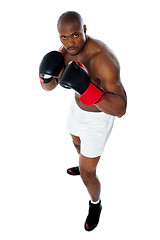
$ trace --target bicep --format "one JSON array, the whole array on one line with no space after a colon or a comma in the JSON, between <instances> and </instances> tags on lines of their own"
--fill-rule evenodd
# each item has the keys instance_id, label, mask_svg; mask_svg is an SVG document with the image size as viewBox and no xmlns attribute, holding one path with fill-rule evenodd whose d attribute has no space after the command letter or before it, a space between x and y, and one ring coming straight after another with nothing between
<instances>
[{"instance_id":1,"label":"bicep","mask_svg":"<svg viewBox=\"0 0 160 240\"><path fill-rule=\"evenodd\" d=\"M109 92L109 93L118 95L123 98L125 99L126 98L126 94L120 78L120 68L118 62L109 61L105 61L105 59L102 63L102 61L97 64L96 71L97 78L100 80L100 86L103 90L105 92Z\"/></svg>"}]
</instances>

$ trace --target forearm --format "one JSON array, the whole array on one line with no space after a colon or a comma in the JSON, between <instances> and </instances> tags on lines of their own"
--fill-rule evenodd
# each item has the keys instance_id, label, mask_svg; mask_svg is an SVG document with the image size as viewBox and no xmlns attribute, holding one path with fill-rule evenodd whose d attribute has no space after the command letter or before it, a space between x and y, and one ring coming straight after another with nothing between
<instances>
[{"instance_id":1,"label":"forearm","mask_svg":"<svg viewBox=\"0 0 160 240\"><path fill-rule=\"evenodd\" d=\"M41 85L44 90L49 91L53 90L57 85L57 81L55 79L51 80L49 83L45 84L47 83L42 83L41 81Z\"/></svg>"},{"instance_id":2,"label":"forearm","mask_svg":"<svg viewBox=\"0 0 160 240\"><path fill-rule=\"evenodd\" d=\"M127 103L125 98L124 98L119 95L111 93L106 92L103 99L100 103L96 104L97 108L104 112L104 113L119 117L121 117L125 114L126 110L126 103Z\"/></svg>"}]
</instances>

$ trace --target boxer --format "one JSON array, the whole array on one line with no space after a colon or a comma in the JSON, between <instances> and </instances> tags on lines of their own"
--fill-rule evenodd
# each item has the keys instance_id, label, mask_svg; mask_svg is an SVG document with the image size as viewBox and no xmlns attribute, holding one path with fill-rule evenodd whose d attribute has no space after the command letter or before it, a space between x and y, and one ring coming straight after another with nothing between
<instances>
[{"instance_id":1,"label":"boxer","mask_svg":"<svg viewBox=\"0 0 160 240\"><path fill-rule=\"evenodd\" d=\"M67 169L68 174L75 176L80 175L90 195L91 199L89 202L89 211L84 226L86 231L92 231L98 224L102 208L100 194L101 185L96 173L96 169L101 156L112 129L115 117L121 117L126 113L127 98L126 93L120 78L120 66L117 58L111 50L106 44L87 35L87 28L80 14L72 11L69 11L62 14L59 18L57 23L57 27L62 45L60 49L55 53L50 53L50 56L47 55L45 59L42 60L40 67L40 78L42 86L45 90L51 90L55 88L58 83L65 88L75 90L75 95L71 103L68 113L67 127L72 137L73 143L76 148L79 155L79 166ZM42 69L45 63L46 64L42 74ZM49 68L52 70L45 70Z\"/></svg>"}]
</instances>

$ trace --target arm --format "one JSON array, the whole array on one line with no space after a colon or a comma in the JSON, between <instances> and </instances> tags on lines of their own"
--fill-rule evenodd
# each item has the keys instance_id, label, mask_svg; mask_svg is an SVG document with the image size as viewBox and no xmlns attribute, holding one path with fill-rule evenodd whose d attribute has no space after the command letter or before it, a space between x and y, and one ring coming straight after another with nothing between
<instances>
[{"instance_id":1,"label":"arm","mask_svg":"<svg viewBox=\"0 0 160 240\"><path fill-rule=\"evenodd\" d=\"M97 78L100 79L101 84L100 85L104 92L104 97L101 102L95 105L102 111L107 114L113 115L118 117L122 117L125 113L126 111L127 99L125 91L122 84L120 80L120 69L118 61L112 56L108 57L100 55L94 59L92 68L94 69Z\"/></svg>"},{"instance_id":2,"label":"arm","mask_svg":"<svg viewBox=\"0 0 160 240\"><path fill-rule=\"evenodd\" d=\"M56 87L58 83L57 83L56 79L52 78L52 80L48 83L47 84L40 82L43 89L47 91L51 91L52 90Z\"/></svg>"},{"instance_id":3,"label":"arm","mask_svg":"<svg viewBox=\"0 0 160 240\"><path fill-rule=\"evenodd\" d=\"M57 77L57 78L52 77L50 82L46 83L45 84L42 79L42 82L40 77L40 82L43 89L47 91L50 91L56 88L59 83L60 78L63 72L65 67L63 66L58 76Z\"/></svg>"},{"instance_id":4,"label":"arm","mask_svg":"<svg viewBox=\"0 0 160 240\"><path fill-rule=\"evenodd\" d=\"M108 114L120 117L124 115L126 107L126 97L125 92L121 83L118 77L120 72L116 70L118 69L110 70L110 65L104 61L102 57L97 62L97 56L95 61L93 58L93 63L91 67L94 73L94 78L100 79L101 85L99 86L95 85L93 81L91 81L89 72L83 64L78 62L73 61L68 64L63 73L61 77L59 82L62 87L74 89L78 93L81 95L79 99L84 105L90 106L94 104L102 111L107 114ZM102 76L101 71L104 71ZM100 64L98 63L102 60ZM107 67L107 72L105 71Z\"/></svg>"}]
</instances>

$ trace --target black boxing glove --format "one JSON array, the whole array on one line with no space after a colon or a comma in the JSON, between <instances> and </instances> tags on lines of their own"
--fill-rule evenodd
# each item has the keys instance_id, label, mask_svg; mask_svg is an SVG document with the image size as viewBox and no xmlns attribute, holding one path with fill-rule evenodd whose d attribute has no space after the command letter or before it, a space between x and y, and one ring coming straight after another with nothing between
<instances>
[{"instance_id":1,"label":"black boxing glove","mask_svg":"<svg viewBox=\"0 0 160 240\"><path fill-rule=\"evenodd\" d=\"M43 83L47 84L48 83L54 78L56 79L60 73L64 65L64 58L62 54L60 52L56 51L52 51L48 53L43 57L43 58L40 64L39 69L39 74L40 82Z\"/></svg>"},{"instance_id":2,"label":"black boxing glove","mask_svg":"<svg viewBox=\"0 0 160 240\"><path fill-rule=\"evenodd\" d=\"M62 74L59 82L61 86L65 88L69 88L73 89L81 95L80 97L80 101L84 104L88 106L99 103L103 98L104 96L104 92L93 83L91 82L89 73L87 69L83 64L78 62L73 61L69 63Z\"/></svg>"}]
</instances>

